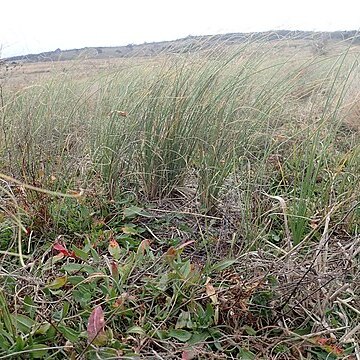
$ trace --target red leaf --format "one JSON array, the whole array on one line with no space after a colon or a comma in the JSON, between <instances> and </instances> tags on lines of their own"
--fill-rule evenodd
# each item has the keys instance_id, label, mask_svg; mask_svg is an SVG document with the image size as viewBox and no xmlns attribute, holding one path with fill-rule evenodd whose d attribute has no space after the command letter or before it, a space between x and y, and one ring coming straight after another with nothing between
<instances>
[{"instance_id":1,"label":"red leaf","mask_svg":"<svg viewBox=\"0 0 360 360\"><path fill-rule=\"evenodd\" d=\"M180 359L185 360L191 360L195 358L196 356L196 352L194 350L190 349L188 350L184 350L182 353L182 358Z\"/></svg>"},{"instance_id":2,"label":"red leaf","mask_svg":"<svg viewBox=\"0 0 360 360\"><path fill-rule=\"evenodd\" d=\"M182 249L191 244L195 242L194 240L189 240L191 241L188 241L180 245L175 249L178 250Z\"/></svg>"},{"instance_id":3,"label":"red leaf","mask_svg":"<svg viewBox=\"0 0 360 360\"><path fill-rule=\"evenodd\" d=\"M333 354L337 356L339 356L343 355L344 351L341 347L333 343L333 339L329 338L321 337L317 337L314 339L316 344L317 344L323 349L327 352Z\"/></svg>"},{"instance_id":4,"label":"red leaf","mask_svg":"<svg viewBox=\"0 0 360 360\"><path fill-rule=\"evenodd\" d=\"M87 327L88 341L92 343L95 339L104 335L104 327L105 325L104 314L101 306L97 306L92 312L89 318Z\"/></svg>"},{"instance_id":5,"label":"red leaf","mask_svg":"<svg viewBox=\"0 0 360 360\"><path fill-rule=\"evenodd\" d=\"M316 343L322 346L324 346L329 344L329 340L327 338L321 337L316 337L315 339Z\"/></svg>"},{"instance_id":6,"label":"red leaf","mask_svg":"<svg viewBox=\"0 0 360 360\"><path fill-rule=\"evenodd\" d=\"M342 356L344 353L344 351L340 346L336 345L331 345L329 346L330 350L329 352L337 356Z\"/></svg>"},{"instance_id":7,"label":"red leaf","mask_svg":"<svg viewBox=\"0 0 360 360\"><path fill-rule=\"evenodd\" d=\"M137 253L140 254L144 255L145 251L149 248L151 242L149 241L151 240L145 239L140 243L140 244L138 248L138 249Z\"/></svg>"},{"instance_id":8,"label":"red leaf","mask_svg":"<svg viewBox=\"0 0 360 360\"><path fill-rule=\"evenodd\" d=\"M76 258L74 251L70 251L66 249L67 248L59 243L54 243L53 248L53 249L58 251L64 255L65 256L69 257Z\"/></svg>"},{"instance_id":9,"label":"red leaf","mask_svg":"<svg viewBox=\"0 0 360 360\"><path fill-rule=\"evenodd\" d=\"M118 281L119 279L119 269L118 265L116 261L111 261L110 266L110 268L111 274L115 281Z\"/></svg>"},{"instance_id":10,"label":"red leaf","mask_svg":"<svg viewBox=\"0 0 360 360\"><path fill-rule=\"evenodd\" d=\"M115 248L119 246L119 245L115 238L111 238L109 241L109 245L111 248Z\"/></svg>"}]
</instances>

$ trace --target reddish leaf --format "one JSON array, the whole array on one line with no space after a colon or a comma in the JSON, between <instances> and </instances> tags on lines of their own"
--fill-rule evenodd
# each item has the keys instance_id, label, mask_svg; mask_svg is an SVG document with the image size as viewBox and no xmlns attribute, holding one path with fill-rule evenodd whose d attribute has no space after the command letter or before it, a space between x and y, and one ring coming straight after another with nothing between
<instances>
[{"instance_id":1,"label":"reddish leaf","mask_svg":"<svg viewBox=\"0 0 360 360\"><path fill-rule=\"evenodd\" d=\"M125 292L122 294L121 294L119 298L117 298L113 305L114 308L118 308L119 307L124 308L124 304L127 299L129 299L129 294Z\"/></svg>"},{"instance_id":2,"label":"reddish leaf","mask_svg":"<svg viewBox=\"0 0 360 360\"><path fill-rule=\"evenodd\" d=\"M56 243L53 245L53 249L58 251L64 255L64 256L69 257L76 258L74 251L70 251L66 249L67 248L59 243Z\"/></svg>"},{"instance_id":3,"label":"reddish leaf","mask_svg":"<svg viewBox=\"0 0 360 360\"><path fill-rule=\"evenodd\" d=\"M188 241L180 245L176 248L176 250L180 250L184 248L189 245L193 244L195 241L193 240L189 240L191 241Z\"/></svg>"},{"instance_id":4,"label":"reddish leaf","mask_svg":"<svg viewBox=\"0 0 360 360\"><path fill-rule=\"evenodd\" d=\"M140 244L138 248L138 249L137 253L140 254L144 255L145 251L149 248L150 244L150 240L146 239L144 239Z\"/></svg>"},{"instance_id":5,"label":"reddish leaf","mask_svg":"<svg viewBox=\"0 0 360 360\"><path fill-rule=\"evenodd\" d=\"M330 344L329 343L329 342L328 338L320 337L316 337L315 340L316 343L322 346Z\"/></svg>"},{"instance_id":6,"label":"reddish leaf","mask_svg":"<svg viewBox=\"0 0 360 360\"><path fill-rule=\"evenodd\" d=\"M340 346L336 345L333 345L329 346L329 352L337 356L341 356L344 355L344 351Z\"/></svg>"},{"instance_id":7,"label":"reddish leaf","mask_svg":"<svg viewBox=\"0 0 360 360\"><path fill-rule=\"evenodd\" d=\"M171 246L171 247L166 251L165 256L170 259L176 258L175 257L177 254L177 252L175 248Z\"/></svg>"},{"instance_id":8,"label":"reddish leaf","mask_svg":"<svg viewBox=\"0 0 360 360\"><path fill-rule=\"evenodd\" d=\"M331 354L333 354L337 356L342 356L344 353L344 351L340 346L336 345L332 339L323 337L316 337L314 340L315 343L319 345L322 349Z\"/></svg>"},{"instance_id":9,"label":"reddish leaf","mask_svg":"<svg viewBox=\"0 0 360 360\"><path fill-rule=\"evenodd\" d=\"M110 266L111 274L115 281L118 281L119 279L119 272L118 265L116 261L111 261Z\"/></svg>"},{"instance_id":10,"label":"reddish leaf","mask_svg":"<svg viewBox=\"0 0 360 360\"><path fill-rule=\"evenodd\" d=\"M119 246L118 241L117 243L116 239L112 238L109 240L109 245L111 248L115 248Z\"/></svg>"},{"instance_id":11,"label":"reddish leaf","mask_svg":"<svg viewBox=\"0 0 360 360\"><path fill-rule=\"evenodd\" d=\"M97 306L92 312L89 318L87 327L88 341L96 345L98 344L99 345L104 343L104 336L105 338L105 343L106 341L106 337L104 329L105 324L104 315L103 311L101 306Z\"/></svg>"},{"instance_id":12,"label":"reddish leaf","mask_svg":"<svg viewBox=\"0 0 360 360\"><path fill-rule=\"evenodd\" d=\"M196 356L196 351L195 351L191 349L187 350L184 350L182 353L182 358L180 359L185 360L191 360L195 358Z\"/></svg>"},{"instance_id":13,"label":"reddish leaf","mask_svg":"<svg viewBox=\"0 0 360 360\"><path fill-rule=\"evenodd\" d=\"M118 260L120 259L121 251L120 247L118 243L115 238L111 238L109 242L108 250L111 255L112 255L114 259Z\"/></svg>"}]
</instances>

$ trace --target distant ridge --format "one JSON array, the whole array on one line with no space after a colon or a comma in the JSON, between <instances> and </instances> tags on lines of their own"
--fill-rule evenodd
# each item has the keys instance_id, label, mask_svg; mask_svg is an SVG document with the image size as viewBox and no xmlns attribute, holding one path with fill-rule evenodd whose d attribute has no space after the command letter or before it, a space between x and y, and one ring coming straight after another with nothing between
<instances>
[{"instance_id":1,"label":"distant ridge","mask_svg":"<svg viewBox=\"0 0 360 360\"><path fill-rule=\"evenodd\" d=\"M356 43L360 43L359 33L357 30L345 31L324 32L302 31L278 30L280 31L271 31L251 33L232 33L212 35L189 36L176 40L146 43L140 44L129 44L124 46L104 47L88 47L77 49L64 50L58 49L51 51L36 54L32 54L2 58L0 62L40 62L69 60L85 58L89 59L99 59L121 58L137 56L152 56L166 51L177 52L182 52L195 49L199 47L199 43L212 44L222 42L230 44L242 43L243 41L262 39L269 41L286 39L299 40L312 40L321 39L325 40L352 41Z\"/></svg>"}]
</instances>

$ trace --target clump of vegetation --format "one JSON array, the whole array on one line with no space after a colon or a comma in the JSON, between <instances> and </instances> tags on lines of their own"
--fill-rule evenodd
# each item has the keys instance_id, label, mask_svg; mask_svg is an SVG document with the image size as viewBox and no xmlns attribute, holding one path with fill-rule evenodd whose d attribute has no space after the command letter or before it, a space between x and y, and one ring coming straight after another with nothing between
<instances>
[{"instance_id":1,"label":"clump of vegetation","mask_svg":"<svg viewBox=\"0 0 360 360\"><path fill-rule=\"evenodd\" d=\"M359 352L359 297L360 149L357 104L358 54L349 43L327 42L327 53L313 54L311 43L300 39L296 51L282 42L256 38L236 45L222 42L198 43L195 50L161 54L147 58L122 59L99 71L83 73L76 66L93 67L92 63L72 61L70 70L50 73L31 86L22 87L10 81L1 84L0 181L0 358L77 359L152 358L315 359L355 358Z\"/></svg>"}]
</instances>

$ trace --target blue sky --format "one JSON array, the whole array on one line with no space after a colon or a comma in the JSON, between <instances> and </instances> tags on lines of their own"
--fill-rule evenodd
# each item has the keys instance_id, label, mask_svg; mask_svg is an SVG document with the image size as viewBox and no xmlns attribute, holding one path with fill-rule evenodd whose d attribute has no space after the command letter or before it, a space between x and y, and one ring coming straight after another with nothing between
<instances>
[{"instance_id":1,"label":"blue sky","mask_svg":"<svg viewBox=\"0 0 360 360\"><path fill-rule=\"evenodd\" d=\"M0 44L2 57L52 50L59 48L64 49L79 48L87 46L112 46L174 39L191 35L211 34L231 32L244 32L286 29L311 30L356 30L360 28L360 1L348 0L341 1L305 0L292 1L278 0L248 0L244 1L226 0L213 1L193 0L172 1L158 0L147 1L131 0L126 1L118 0L61 0L10 0L3 1L0 7Z\"/></svg>"}]
</instances>

